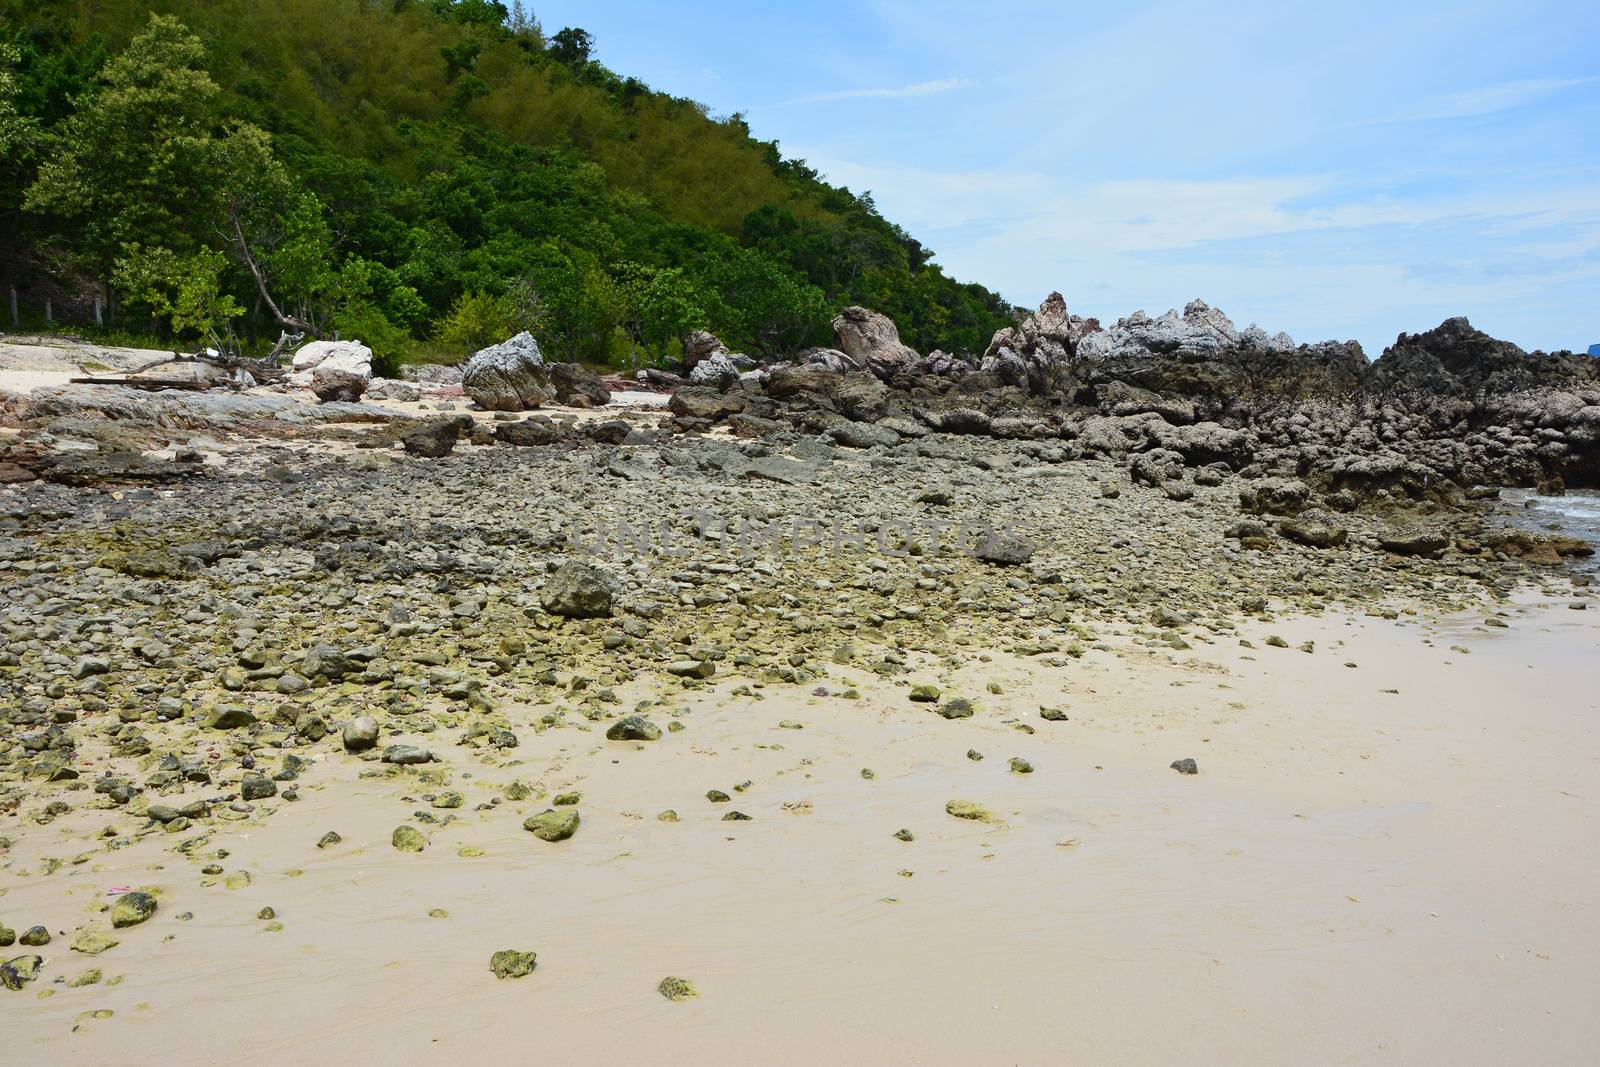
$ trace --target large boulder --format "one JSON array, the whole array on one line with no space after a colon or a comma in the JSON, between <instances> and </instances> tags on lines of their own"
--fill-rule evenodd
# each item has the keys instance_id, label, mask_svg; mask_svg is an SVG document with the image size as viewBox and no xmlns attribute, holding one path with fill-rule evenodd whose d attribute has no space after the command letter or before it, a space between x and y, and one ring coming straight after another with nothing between
<instances>
[{"instance_id":1,"label":"large boulder","mask_svg":"<svg viewBox=\"0 0 1600 1067\"><path fill-rule=\"evenodd\" d=\"M489 410L520 411L538 408L554 398L550 375L535 339L525 331L502 343L480 350L471 357L463 371L462 382L467 393L479 406Z\"/></svg>"},{"instance_id":2,"label":"large boulder","mask_svg":"<svg viewBox=\"0 0 1600 1067\"><path fill-rule=\"evenodd\" d=\"M369 379L351 371L329 368L325 363L313 370L310 387L320 402L357 402L368 389Z\"/></svg>"},{"instance_id":3,"label":"large boulder","mask_svg":"<svg viewBox=\"0 0 1600 1067\"><path fill-rule=\"evenodd\" d=\"M358 340L343 341L313 341L303 346L294 353L288 380L291 384L304 387L312 385L315 371L319 369L349 373L367 381L372 375L372 350Z\"/></svg>"},{"instance_id":4,"label":"large boulder","mask_svg":"<svg viewBox=\"0 0 1600 1067\"><path fill-rule=\"evenodd\" d=\"M832 321L837 348L881 378L887 378L897 370L915 363L919 358L918 353L900 341L896 324L888 317L860 306L851 306L843 309Z\"/></svg>"},{"instance_id":5,"label":"large boulder","mask_svg":"<svg viewBox=\"0 0 1600 1067\"><path fill-rule=\"evenodd\" d=\"M719 354L726 356L728 350L721 340L708 331L700 330L690 333L684 340L684 348L683 365L685 373L690 373L703 361Z\"/></svg>"},{"instance_id":6,"label":"large boulder","mask_svg":"<svg viewBox=\"0 0 1600 1067\"><path fill-rule=\"evenodd\" d=\"M720 389L730 387L739 381L740 373L726 350L719 350L697 360L689 373L689 381L695 385L706 386Z\"/></svg>"},{"instance_id":7,"label":"large boulder","mask_svg":"<svg viewBox=\"0 0 1600 1067\"><path fill-rule=\"evenodd\" d=\"M610 393L598 375L579 364L573 363L554 363L545 365L550 387L559 403L576 406L604 406L610 401Z\"/></svg>"}]
</instances>

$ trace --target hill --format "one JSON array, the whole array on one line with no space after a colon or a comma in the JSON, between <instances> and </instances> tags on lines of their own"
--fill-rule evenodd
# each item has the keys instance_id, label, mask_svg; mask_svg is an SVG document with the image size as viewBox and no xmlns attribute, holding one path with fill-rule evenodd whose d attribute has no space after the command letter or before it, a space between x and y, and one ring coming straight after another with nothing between
<instances>
[{"instance_id":1,"label":"hill","mask_svg":"<svg viewBox=\"0 0 1600 1067\"><path fill-rule=\"evenodd\" d=\"M773 356L826 338L830 315L844 304L867 304L891 316L915 348L979 352L1012 311L994 292L949 278L916 239L880 215L869 195L829 185L812 169L756 137L741 116L713 117L702 104L660 93L593 60L590 35L574 27L547 35L531 15L489 0L94 0L0 0L0 226L19 238L0 250L0 283L20 290L22 307L37 316L48 299L57 318L108 323L260 349L283 328L360 336L391 359L427 344L458 352L529 327L557 357L618 363L672 355L685 332L708 327L735 346Z\"/></svg>"}]
</instances>

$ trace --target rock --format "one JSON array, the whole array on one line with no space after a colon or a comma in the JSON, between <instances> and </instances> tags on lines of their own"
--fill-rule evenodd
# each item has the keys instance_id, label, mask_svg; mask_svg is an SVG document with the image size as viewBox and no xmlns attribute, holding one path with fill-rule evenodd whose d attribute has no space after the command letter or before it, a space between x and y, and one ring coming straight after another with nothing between
<instances>
[{"instance_id":1,"label":"rock","mask_svg":"<svg viewBox=\"0 0 1600 1067\"><path fill-rule=\"evenodd\" d=\"M396 827L392 834L391 841L392 847L398 851L410 853L421 853L427 846L427 841L423 834L416 828L407 824L403 824Z\"/></svg>"},{"instance_id":2,"label":"rock","mask_svg":"<svg viewBox=\"0 0 1600 1067\"><path fill-rule=\"evenodd\" d=\"M906 828L902 828L892 835L897 840L909 843L914 841L914 836L913 832Z\"/></svg>"},{"instance_id":3,"label":"rock","mask_svg":"<svg viewBox=\"0 0 1600 1067\"><path fill-rule=\"evenodd\" d=\"M939 701L941 693L937 686L929 684L920 684L912 687L909 694L909 699L914 702L935 702Z\"/></svg>"},{"instance_id":4,"label":"rock","mask_svg":"<svg viewBox=\"0 0 1600 1067\"><path fill-rule=\"evenodd\" d=\"M974 550L974 555L981 560L1003 566L1015 566L1027 563L1033 557L1034 545L1031 539L1014 531L1003 529L988 532L981 537Z\"/></svg>"},{"instance_id":5,"label":"rock","mask_svg":"<svg viewBox=\"0 0 1600 1067\"><path fill-rule=\"evenodd\" d=\"M1387 551L1401 555L1424 556L1436 556L1448 548L1451 542L1450 536L1438 528L1384 531L1378 535L1379 544Z\"/></svg>"},{"instance_id":6,"label":"rock","mask_svg":"<svg viewBox=\"0 0 1600 1067\"><path fill-rule=\"evenodd\" d=\"M317 841L317 849L325 849L341 843L343 840L342 836L335 831L328 831Z\"/></svg>"},{"instance_id":7,"label":"rock","mask_svg":"<svg viewBox=\"0 0 1600 1067\"><path fill-rule=\"evenodd\" d=\"M252 725L257 721L255 715L245 708L228 705L219 705L208 714L205 721L205 726L210 729L221 730L231 730L244 728Z\"/></svg>"},{"instance_id":8,"label":"rock","mask_svg":"<svg viewBox=\"0 0 1600 1067\"><path fill-rule=\"evenodd\" d=\"M0 984L12 991L21 990L25 984L36 980L44 959L38 955L25 955L13 958L0 965Z\"/></svg>"},{"instance_id":9,"label":"rock","mask_svg":"<svg viewBox=\"0 0 1600 1067\"><path fill-rule=\"evenodd\" d=\"M383 763L402 766L426 764L435 761L434 754L430 751L414 746L401 744L388 746L381 758Z\"/></svg>"},{"instance_id":10,"label":"rock","mask_svg":"<svg viewBox=\"0 0 1600 1067\"><path fill-rule=\"evenodd\" d=\"M680 660L669 663L666 668L667 672L675 676L699 679L706 679L715 675L715 664L708 660Z\"/></svg>"},{"instance_id":11,"label":"rock","mask_svg":"<svg viewBox=\"0 0 1600 1067\"><path fill-rule=\"evenodd\" d=\"M536 953L531 951L502 950L494 953L490 960L490 969L497 979L520 978L532 973L536 965Z\"/></svg>"},{"instance_id":12,"label":"rock","mask_svg":"<svg viewBox=\"0 0 1600 1067\"><path fill-rule=\"evenodd\" d=\"M1281 520L1278 524L1279 534L1298 543L1317 548L1329 548L1344 545L1349 534L1345 527L1337 523L1328 513L1313 509L1294 517Z\"/></svg>"},{"instance_id":13,"label":"rock","mask_svg":"<svg viewBox=\"0 0 1600 1067\"><path fill-rule=\"evenodd\" d=\"M399 402L418 402L421 398L421 391L415 386L402 380L379 378L372 378L367 384L365 396L369 400L385 400Z\"/></svg>"},{"instance_id":14,"label":"rock","mask_svg":"<svg viewBox=\"0 0 1600 1067\"><path fill-rule=\"evenodd\" d=\"M955 698L935 706L936 713L947 719L971 718L976 710L971 702L964 698Z\"/></svg>"},{"instance_id":15,"label":"rock","mask_svg":"<svg viewBox=\"0 0 1600 1067\"><path fill-rule=\"evenodd\" d=\"M558 842L571 838L580 825L580 815L576 809L567 809L559 812L552 808L529 817L523 823L523 828L542 840L549 842Z\"/></svg>"},{"instance_id":16,"label":"rock","mask_svg":"<svg viewBox=\"0 0 1600 1067\"><path fill-rule=\"evenodd\" d=\"M740 373L727 352L712 353L700 360L689 372L689 380L693 385L704 386L721 390L729 388L738 382Z\"/></svg>"},{"instance_id":17,"label":"rock","mask_svg":"<svg viewBox=\"0 0 1600 1067\"><path fill-rule=\"evenodd\" d=\"M509 445L527 447L554 445L565 437L565 431L561 424L544 415L532 415L526 418L512 422L497 423L494 430L494 439Z\"/></svg>"},{"instance_id":18,"label":"rock","mask_svg":"<svg viewBox=\"0 0 1600 1067\"><path fill-rule=\"evenodd\" d=\"M900 437L894 430L870 423L846 422L830 428L827 435L837 443L851 448L892 447L899 443Z\"/></svg>"},{"instance_id":19,"label":"rock","mask_svg":"<svg viewBox=\"0 0 1600 1067\"><path fill-rule=\"evenodd\" d=\"M657 988L659 993L668 1000L675 1002L681 1002L697 997L698 993L694 985L690 980L673 976L669 976L662 979Z\"/></svg>"},{"instance_id":20,"label":"rock","mask_svg":"<svg viewBox=\"0 0 1600 1067\"><path fill-rule=\"evenodd\" d=\"M1029 774L1033 773L1034 768L1028 760L1018 757L1010 758L1009 764L1009 768L1012 773L1021 774Z\"/></svg>"},{"instance_id":21,"label":"rock","mask_svg":"<svg viewBox=\"0 0 1600 1067\"><path fill-rule=\"evenodd\" d=\"M836 347L857 363L881 378L888 378L897 370L918 361L919 356L913 349L901 343L895 323L888 317L859 306L851 306L843 309L832 321Z\"/></svg>"},{"instance_id":22,"label":"rock","mask_svg":"<svg viewBox=\"0 0 1600 1067\"><path fill-rule=\"evenodd\" d=\"M659 740L663 733L657 725L640 715L629 715L612 724L605 734L608 740L639 741L652 741Z\"/></svg>"},{"instance_id":23,"label":"rock","mask_svg":"<svg viewBox=\"0 0 1600 1067\"><path fill-rule=\"evenodd\" d=\"M120 929L142 924L155 915L158 905L154 896L146 892L136 891L120 895L112 906L111 919L113 928Z\"/></svg>"},{"instance_id":24,"label":"rock","mask_svg":"<svg viewBox=\"0 0 1600 1067\"><path fill-rule=\"evenodd\" d=\"M367 377L343 370L319 366L313 371L310 387L321 403L338 402L352 403L359 400L368 389L368 381Z\"/></svg>"},{"instance_id":25,"label":"rock","mask_svg":"<svg viewBox=\"0 0 1600 1067\"><path fill-rule=\"evenodd\" d=\"M542 595L542 603L545 611L561 617L581 619L611 617L617 582L607 571L592 565L576 561L569 561L561 566L546 583Z\"/></svg>"},{"instance_id":26,"label":"rock","mask_svg":"<svg viewBox=\"0 0 1600 1067\"><path fill-rule=\"evenodd\" d=\"M338 341L312 341L300 347L293 356L288 380L291 384L303 387L312 385L317 371L346 374L359 378L364 382L371 378L372 350L358 340Z\"/></svg>"},{"instance_id":27,"label":"rock","mask_svg":"<svg viewBox=\"0 0 1600 1067\"><path fill-rule=\"evenodd\" d=\"M347 722L342 732L342 742L347 752L357 753L369 750L376 746L379 736L379 728L376 720L368 716L360 716Z\"/></svg>"},{"instance_id":28,"label":"rock","mask_svg":"<svg viewBox=\"0 0 1600 1067\"><path fill-rule=\"evenodd\" d=\"M1305 507L1310 497L1310 488L1302 482L1289 479L1263 479L1259 482L1240 491L1240 509L1255 514L1295 515Z\"/></svg>"},{"instance_id":29,"label":"rock","mask_svg":"<svg viewBox=\"0 0 1600 1067\"><path fill-rule=\"evenodd\" d=\"M77 931L69 944L72 951L92 956L100 954L120 944L119 940L102 930L91 927L84 927Z\"/></svg>"},{"instance_id":30,"label":"rock","mask_svg":"<svg viewBox=\"0 0 1600 1067\"><path fill-rule=\"evenodd\" d=\"M683 367L685 373L691 373L701 361L720 354L726 356L728 351L723 342L710 332L703 330L696 330L688 334L683 340Z\"/></svg>"},{"instance_id":31,"label":"rock","mask_svg":"<svg viewBox=\"0 0 1600 1067\"><path fill-rule=\"evenodd\" d=\"M240 797L247 802L269 798L276 795L278 791L277 783L271 779L263 776L245 777L240 784Z\"/></svg>"},{"instance_id":32,"label":"rock","mask_svg":"<svg viewBox=\"0 0 1600 1067\"><path fill-rule=\"evenodd\" d=\"M471 416L462 415L432 420L402 436L402 444L407 454L424 458L438 459L449 455L454 449L462 434L473 427Z\"/></svg>"},{"instance_id":33,"label":"rock","mask_svg":"<svg viewBox=\"0 0 1600 1067\"><path fill-rule=\"evenodd\" d=\"M27 947L40 947L50 944L51 936L47 928L43 926L34 926L25 930L18 939L18 943Z\"/></svg>"},{"instance_id":34,"label":"rock","mask_svg":"<svg viewBox=\"0 0 1600 1067\"><path fill-rule=\"evenodd\" d=\"M542 355L534 338L526 330L502 343L480 350L472 356L463 369L462 384L470 398L482 408L499 411L519 411L535 409L549 402L555 395Z\"/></svg>"},{"instance_id":35,"label":"rock","mask_svg":"<svg viewBox=\"0 0 1600 1067\"><path fill-rule=\"evenodd\" d=\"M962 819L989 822L995 821L994 815L984 807L974 802L956 799L948 802L945 809L951 816Z\"/></svg>"},{"instance_id":36,"label":"rock","mask_svg":"<svg viewBox=\"0 0 1600 1067\"><path fill-rule=\"evenodd\" d=\"M1065 710L1057 707L1040 707L1040 717L1045 720L1055 722L1068 721L1068 716Z\"/></svg>"},{"instance_id":37,"label":"rock","mask_svg":"<svg viewBox=\"0 0 1600 1067\"><path fill-rule=\"evenodd\" d=\"M610 393L598 375L579 364L565 363L545 364L545 369L551 389L560 403L583 406L580 401L587 402L588 406L600 407L609 403Z\"/></svg>"},{"instance_id":38,"label":"rock","mask_svg":"<svg viewBox=\"0 0 1600 1067\"><path fill-rule=\"evenodd\" d=\"M680 417L716 421L745 410L746 404L743 398L735 394L726 394L708 386L696 385L678 389L668 402L668 410Z\"/></svg>"},{"instance_id":39,"label":"rock","mask_svg":"<svg viewBox=\"0 0 1600 1067\"><path fill-rule=\"evenodd\" d=\"M1198 769L1196 761L1191 758L1185 758L1173 761L1170 767L1181 774L1190 775L1194 775L1198 773Z\"/></svg>"}]
</instances>

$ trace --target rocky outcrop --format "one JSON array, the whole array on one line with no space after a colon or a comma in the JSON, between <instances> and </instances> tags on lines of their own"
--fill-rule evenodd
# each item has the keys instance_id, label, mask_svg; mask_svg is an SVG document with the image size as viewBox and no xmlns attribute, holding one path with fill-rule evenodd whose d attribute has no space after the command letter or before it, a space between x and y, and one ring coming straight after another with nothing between
<instances>
[{"instance_id":1,"label":"rocky outcrop","mask_svg":"<svg viewBox=\"0 0 1600 1067\"><path fill-rule=\"evenodd\" d=\"M464 368L462 382L467 393L479 406L489 410L516 411L536 409L556 397L537 341L525 330L505 342L481 350L473 355Z\"/></svg>"},{"instance_id":2,"label":"rocky outcrop","mask_svg":"<svg viewBox=\"0 0 1600 1067\"><path fill-rule=\"evenodd\" d=\"M1052 292L1040 306L1037 312L1026 316L1014 327L1006 327L995 333L979 364L983 371L995 374L1008 384L1029 387L1037 392L1047 386L1047 379L1057 368L1067 368L1081 340L1087 335L1102 331L1098 321L1070 315L1060 292Z\"/></svg>"},{"instance_id":3,"label":"rocky outcrop","mask_svg":"<svg viewBox=\"0 0 1600 1067\"><path fill-rule=\"evenodd\" d=\"M290 384L304 387L312 384L315 371L348 373L365 380L372 376L372 350L357 340L344 341L313 341L302 346L294 354L288 379Z\"/></svg>"},{"instance_id":4,"label":"rocky outcrop","mask_svg":"<svg viewBox=\"0 0 1600 1067\"><path fill-rule=\"evenodd\" d=\"M860 306L851 306L843 309L832 321L836 347L859 366L869 370L881 378L888 378L898 371L914 364L919 358L918 353L901 342L896 324L888 317Z\"/></svg>"}]
</instances>

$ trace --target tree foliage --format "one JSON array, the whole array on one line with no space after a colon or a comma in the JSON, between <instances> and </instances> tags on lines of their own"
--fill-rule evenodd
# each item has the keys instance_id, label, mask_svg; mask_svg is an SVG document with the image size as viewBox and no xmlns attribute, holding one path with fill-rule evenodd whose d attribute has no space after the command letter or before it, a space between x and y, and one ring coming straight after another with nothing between
<instances>
[{"instance_id":1,"label":"tree foliage","mask_svg":"<svg viewBox=\"0 0 1600 1067\"><path fill-rule=\"evenodd\" d=\"M248 334L272 337L286 320L323 333L363 330L396 352L425 337L468 348L491 323L530 322L554 358L618 361L672 356L687 330L710 328L734 347L774 355L828 339L831 314L847 303L864 303L895 317L907 342L921 348L980 349L1011 311L993 292L949 279L919 242L880 215L870 196L827 185L814 170L754 137L742 116L712 117L702 105L656 92L595 62L590 34L572 26L547 36L527 8L485 0L164 0L155 16L147 0L98 0L91 18L72 0L0 0L0 142L45 147L6 153L10 169L0 169L0 219L11 218L35 269L64 262L170 322L175 289L133 284L136 263L204 267L243 313L219 315Z\"/></svg>"}]
</instances>

